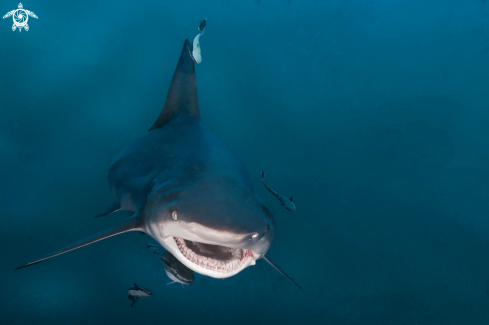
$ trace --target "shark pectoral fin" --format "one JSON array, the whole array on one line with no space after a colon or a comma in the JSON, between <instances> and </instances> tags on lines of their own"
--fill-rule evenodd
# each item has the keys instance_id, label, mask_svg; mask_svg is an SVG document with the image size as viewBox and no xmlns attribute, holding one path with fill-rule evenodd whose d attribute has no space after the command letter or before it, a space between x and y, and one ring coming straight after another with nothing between
<instances>
[{"instance_id":1,"label":"shark pectoral fin","mask_svg":"<svg viewBox=\"0 0 489 325\"><path fill-rule=\"evenodd\" d=\"M102 213L95 216L94 218L97 218L108 215L121 210L121 205L119 201L115 201L113 204Z\"/></svg>"},{"instance_id":2,"label":"shark pectoral fin","mask_svg":"<svg viewBox=\"0 0 489 325\"><path fill-rule=\"evenodd\" d=\"M293 280L275 265L267 256L263 255L262 258L273 267L280 273L284 276L291 282L296 285L299 289L302 289L302 287Z\"/></svg>"},{"instance_id":3,"label":"shark pectoral fin","mask_svg":"<svg viewBox=\"0 0 489 325\"><path fill-rule=\"evenodd\" d=\"M165 285L169 285L175 283L177 281L173 281L168 283Z\"/></svg>"},{"instance_id":4,"label":"shark pectoral fin","mask_svg":"<svg viewBox=\"0 0 489 325\"><path fill-rule=\"evenodd\" d=\"M16 268L16 270L39 263L46 260L51 258L65 253L90 244L125 232L132 231L143 231L142 225L142 221L138 217L138 213L135 216L124 220L113 226L105 230L63 248L51 254L39 259Z\"/></svg>"}]
</instances>

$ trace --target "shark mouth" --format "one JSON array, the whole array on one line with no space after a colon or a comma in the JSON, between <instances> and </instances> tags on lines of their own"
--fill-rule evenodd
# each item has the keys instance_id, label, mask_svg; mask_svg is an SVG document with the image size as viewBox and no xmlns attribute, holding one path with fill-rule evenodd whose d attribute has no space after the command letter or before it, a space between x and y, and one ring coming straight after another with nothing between
<instances>
[{"instance_id":1,"label":"shark mouth","mask_svg":"<svg viewBox=\"0 0 489 325\"><path fill-rule=\"evenodd\" d=\"M191 241L176 237L173 237L180 251L186 259L199 266L209 270L224 273L229 273L238 270L248 259L253 258L253 252L248 249L240 249L202 243Z\"/></svg>"}]
</instances>

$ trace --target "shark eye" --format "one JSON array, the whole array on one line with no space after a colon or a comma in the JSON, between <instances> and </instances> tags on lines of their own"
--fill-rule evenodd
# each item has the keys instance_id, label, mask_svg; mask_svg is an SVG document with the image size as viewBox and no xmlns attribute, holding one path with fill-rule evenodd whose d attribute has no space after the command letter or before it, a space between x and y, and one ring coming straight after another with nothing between
<instances>
[{"instance_id":1,"label":"shark eye","mask_svg":"<svg viewBox=\"0 0 489 325\"><path fill-rule=\"evenodd\" d=\"M178 217L177 216L177 211L176 210L172 212L172 218L176 221Z\"/></svg>"}]
</instances>

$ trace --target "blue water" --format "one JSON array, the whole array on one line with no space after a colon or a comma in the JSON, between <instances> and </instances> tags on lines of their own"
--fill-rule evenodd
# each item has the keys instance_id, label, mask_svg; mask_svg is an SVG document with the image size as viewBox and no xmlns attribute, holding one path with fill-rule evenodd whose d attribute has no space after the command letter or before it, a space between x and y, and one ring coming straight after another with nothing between
<instances>
[{"instance_id":1,"label":"blue water","mask_svg":"<svg viewBox=\"0 0 489 325\"><path fill-rule=\"evenodd\" d=\"M39 18L29 18L30 31L12 32L12 18L0 20L0 324L460 324L487 324L489 320L489 174L486 169L489 163L489 4L480 0L361 0L303 1L294 0L194 1L23 1L24 8L34 12ZM224 281L198 275L192 286L169 285L161 262L143 249L150 238L134 232L121 235L16 272L14 268L111 225L125 216L121 213L93 220L113 200L106 178L112 160L132 140L146 132L160 114L184 38L192 39L202 18L208 18L206 33L201 39L203 62L196 67L200 109L203 122L231 147L247 168L256 190L276 217L276 238L268 255L304 288L299 290L263 261ZM266 170L268 183L287 197L293 194L297 212L286 211L260 184L260 170ZM153 297L140 299L131 310L126 291L134 282L153 291ZM17 1L0 1L0 15L17 8Z\"/></svg>"}]
</instances>

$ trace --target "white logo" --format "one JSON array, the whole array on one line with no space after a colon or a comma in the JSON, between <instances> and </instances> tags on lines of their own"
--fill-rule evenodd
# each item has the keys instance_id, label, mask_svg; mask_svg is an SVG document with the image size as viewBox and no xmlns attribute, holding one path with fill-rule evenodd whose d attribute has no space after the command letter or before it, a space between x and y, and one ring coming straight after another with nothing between
<instances>
[{"instance_id":1,"label":"white logo","mask_svg":"<svg viewBox=\"0 0 489 325\"><path fill-rule=\"evenodd\" d=\"M18 8L9 12L3 16L3 19L13 16L13 20L14 24L12 26L12 30L14 31L18 28L20 33L23 27L27 32L29 29L29 27L27 23L28 21L28 16L38 19L38 18L33 12L26 10L23 9L23 7L22 3L19 3Z\"/></svg>"}]
</instances>

